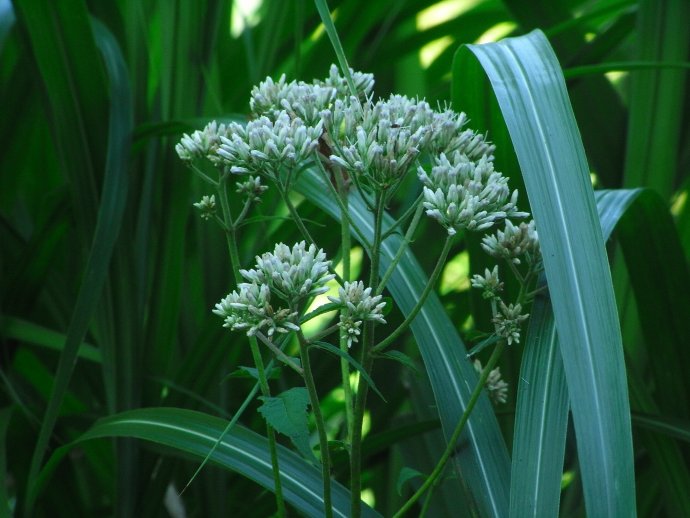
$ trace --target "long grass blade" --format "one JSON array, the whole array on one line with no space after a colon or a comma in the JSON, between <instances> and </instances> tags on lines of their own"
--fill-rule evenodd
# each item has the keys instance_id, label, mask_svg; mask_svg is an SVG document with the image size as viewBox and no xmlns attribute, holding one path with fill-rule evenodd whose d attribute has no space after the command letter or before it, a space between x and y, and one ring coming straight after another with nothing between
<instances>
[{"instance_id":1,"label":"long grass blade","mask_svg":"<svg viewBox=\"0 0 690 518\"><path fill-rule=\"evenodd\" d=\"M41 474L41 484L46 483L61 460L74 446L84 441L107 437L131 437L154 442L191 455L198 459L203 459L225 429L227 423L222 419L198 412L174 408L148 408L125 412L102 419L73 443L57 450ZM227 432L210 459L215 464L246 476L269 490L273 490L273 479L267 439L239 425ZM322 483L320 469L310 464L287 448L279 446L279 460L285 500L306 516L320 517L323 513ZM349 514L349 491L334 481L333 488L334 515L346 518ZM363 515L373 518L380 515L364 504Z\"/></svg>"},{"instance_id":2,"label":"long grass blade","mask_svg":"<svg viewBox=\"0 0 690 518\"><path fill-rule=\"evenodd\" d=\"M541 32L535 31L521 38L510 38L496 44L468 46L462 57L469 63L473 54L485 70L503 113L520 163L535 219L539 229L546 275L557 327L575 427L588 515L636 515L631 426L623 352L609 268L589 177L589 171L559 64L548 42Z\"/></svg>"},{"instance_id":3,"label":"long grass blade","mask_svg":"<svg viewBox=\"0 0 690 518\"><path fill-rule=\"evenodd\" d=\"M78 353L105 281L111 256L121 223L127 196L127 166L132 125L131 102L126 66L112 38L105 38L105 29L96 22L95 29L100 36L98 40L108 74L111 97L107 154L103 187L93 242L85 272L68 330L65 343L56 372L55 380L32 459L27 486L32 487L39 470L77 359ZM30 510L33 502L27 499L25 509ZM85 30L91 33L91 27L87 26Z\"/></svg>"}]
</instances>

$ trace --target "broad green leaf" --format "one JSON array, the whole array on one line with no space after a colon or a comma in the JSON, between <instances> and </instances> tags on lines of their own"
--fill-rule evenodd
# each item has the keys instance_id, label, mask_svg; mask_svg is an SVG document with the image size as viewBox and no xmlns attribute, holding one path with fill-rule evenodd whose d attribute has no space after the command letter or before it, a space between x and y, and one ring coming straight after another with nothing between
<instances>
[{"instance_id":1,"label":"broad green leaf","mask_svg":"<svg viewBox=\"0 0 690 518\"><path fill-rule=\"evenodd\" d=\"M175 449L202 459L214 445L225 428L225 421L199 412L173 408L148 408L134 410L110 416L99 421L88 431L72 443L57 450L52 456L41 474L40 483L44 484L48 482L58 464L73 447L85 441L99 438L128 437L149 441ZM274 488L267 439L241 426L236 426L225 435L211 459L215 464L243 475L270 490ZM279 446L278 451L284 495L287 502L309 517L320 517L323 513L322 483L320 470L286 448ZM334 481L332 486L334 514L344 518L349 517L349 493L342 485ZM369 517L381 516L368 506L363 505L363 515Z\"/></svg>"},{"instance_id":2,"label":"broad green leaf","mask_svg":"<svg viewBox=\"0 0 690 518\"><path fill-rule=\"evenodd\" d=\"M264 402L258 409L260 413L272 427L280 433L289 437L300 453L308 460L315 460L309 441L310 437L309 432L307 409L309 405L309 397L306 387L294 387L274 397L266 397L262 396L258 398Z\"/></svg>"},{"instance_id":3,"label":"broad green leaf","mask_svg":"<svg viewBox=\"0 0 690 518\"><path fill-rule=\"evenodd\" d=\"M477 59L487 74L507 124L523 175L534 217L539 228L545 271L554 312L576 434L587 511L590 516L635 515L635 490L631 425L621 338L609 268L591 186L588 167L560 68L550 45L541 32L535 31L521 38L509 38L497 44L471 45L457 55L461 66L476 66L472 56Z\"/></svg>"}]
</instances>

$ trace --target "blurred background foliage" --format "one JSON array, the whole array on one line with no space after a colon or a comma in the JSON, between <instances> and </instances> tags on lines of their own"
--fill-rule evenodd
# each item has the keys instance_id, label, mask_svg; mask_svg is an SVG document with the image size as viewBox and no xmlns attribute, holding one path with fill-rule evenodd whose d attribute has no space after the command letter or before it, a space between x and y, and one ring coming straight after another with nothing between
<instances>
[{"instance_id":1,"label":"blurred background foliage","mask_svg":"<svg viewBox=\"0 0 690 518\"><path fill-rule=\"evenodd\" d=\"M98 418L133 408L167 406L197 409L226 418L241 404L253 381L226 376L240 365L252 364L243 336L228 333L209 309L233 287L224 242L217 228L193 215L192 203L208 192L186 169L173 151L176 140L211 120L246 119L250 88L268 75L307 80L324 77L335 56L313 4L307 0L167 1L4 0L0 2L0 319L2 393L0 397L0 502L2 513L21 505L36 450L63 445L88 429ZM394 92L426 98L432 105L450 102L452 60L460 44L493 41L541 27L560 59L597 188L650 187L660 195L673 215L684 260L669 267L685 273L690 252L690 208L687 201L690 160L690 106L687 81L690 5L683 0L479 0L330 1L330 7L351 67L375 74L378 97ZM35 512L40 516L165 516L181 503L171 496L184 485L198 464L159 446L120 440L88 442L74 450L40 494ZM427 471L439 454L438 426L423 367L416 373L395 363L379 367L373 375L389 403L372 398L366 425L373 444L365 461L366 498L385 514L397 507L396 472L404 464ZM622 262L611 247L628 366L646 389L632 409L662 416L680 442L685 471L688 459L688 395L679 379L687 375L665 343L690 345L686 332L689 301L670 297L670 305L645 304L640 319L625 269L653 280L656 274ZM265 516L273 511L273 497L249 480L209 466L182 497L188 516ZM438 288L442 301L464 336L486 318L480 307L473 320L467 273L480 267L472 258L473 242L458 246ZM635 428L639 515L652 516L669 511L663 486L638 435L662 433L640 415ZM294 242L300 237L289 221L260 221L242 234L241 251L245 263L277 241ZM567 450L561 513L566 517L584 514L574 451ZM325 411L335 428L342 417L333 361L322 362L317 373ZM299 204L321 246L336 256L338 243L330 218L307 202ZM442 243L441 229L428 225L414 248L421 264L429 271ZM520 349L514 347L501 367L512 388L519 377ZM498 413L508 446L512 435L515 394ZM516 167L510 147L497 149L498 169ZM455 496L452 490L439 499L436 515L450 515ZM261 209L266 214L283 210L277 196L268 192ZM400 192L393 212L417 194L413 182ZM260 431L263 427L253 405L241 422ZM654 330L655 312L665 323L670 313L677 325ZM488 111L486 106L454 106L471 114ZM413 339L398 347L417 360ZM289 388L289 378L274 381L277 388ZM353 258L362 268L361 249L353 249Z\"/></svg>"}]
</instances>

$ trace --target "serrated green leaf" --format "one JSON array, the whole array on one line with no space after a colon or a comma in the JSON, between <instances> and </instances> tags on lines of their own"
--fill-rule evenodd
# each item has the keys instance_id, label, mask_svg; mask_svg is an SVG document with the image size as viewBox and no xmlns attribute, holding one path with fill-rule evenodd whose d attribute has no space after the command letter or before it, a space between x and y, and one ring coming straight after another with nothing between
<instances>
[{"instance_id":1,"label":"serrated green leaf","mask_svg":"<svg viewBox=\"0 0 690 518\"><path fill-rule=\"evenodd\" d=\"M316 461L310 445L310 440L307 409L309 405L309 397L306 387L294 387L276 396L270 397L262 396L258 398L264 402L258 409L259 412L273 428L280 433L289 437L295 446L305 458L311 461Z\"/></svg>"}]
</instances>

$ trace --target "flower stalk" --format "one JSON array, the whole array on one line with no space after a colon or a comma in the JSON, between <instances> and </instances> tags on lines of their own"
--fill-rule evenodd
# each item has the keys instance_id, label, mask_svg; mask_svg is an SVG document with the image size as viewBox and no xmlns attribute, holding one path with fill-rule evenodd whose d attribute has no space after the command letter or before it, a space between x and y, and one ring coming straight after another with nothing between
<instances>
[{"instance_id":1,"label":"flower stalk","mask_svg":"<svg viewBox=\"0 0 690 518\"><path fill-rule=\"evenodd\" d=\"M225 232L232 270L236 282L241 283L239 251L237 245L236 227L231 214L228 198L228 174L223 174L219 185L218 196L220 200L226 232ZM282 486L275 433L272 427L267 422L266 426L275 492L275 497L278 516L282 518L287 515L282 491ZM260 389L263 397L270 397L271 394L262 357L255 336L249 336L250 351L257 370Z\"/></svg>"}]
</instances>

